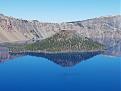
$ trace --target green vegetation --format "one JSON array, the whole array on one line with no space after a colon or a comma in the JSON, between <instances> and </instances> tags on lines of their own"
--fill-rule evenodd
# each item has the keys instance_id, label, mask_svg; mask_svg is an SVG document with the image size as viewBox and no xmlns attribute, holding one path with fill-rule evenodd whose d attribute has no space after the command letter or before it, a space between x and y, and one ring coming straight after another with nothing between
<instances>
[{"instance_id":1,"label":"green vegetation","mask_svg":"<svg viewBox=\"0 0 121 91\"><path fill-rule=\"evenodd\" d=\"M35 50L48 51L52 52L67 51L88 51L93 50L91 51L96 50L103 50L104 48L104 46L98 43L93 41L90 39L83 37L83 36L81 37L73 32L71 31L62 31L49 38L45 39L40 42L38 42L31 44L25 46L24 48L27 50Z\"/></svg>"}]
</instances>

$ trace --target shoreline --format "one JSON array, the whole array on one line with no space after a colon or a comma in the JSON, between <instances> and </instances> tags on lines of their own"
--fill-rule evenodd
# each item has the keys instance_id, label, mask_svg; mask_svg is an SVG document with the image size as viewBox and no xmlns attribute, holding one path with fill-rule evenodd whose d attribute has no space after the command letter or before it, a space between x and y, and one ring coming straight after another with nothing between
<instances>
[{"instance_id":1,"label":"shoreline","mask_svg":"<svg viewBox=\"0 0 121 91\"><path fill-rule=\"evenodd\" d=\"M58 51L54 52L48 51L43 51L37 50L39 51L25 51L13 52L9 51L9 53L38 53L49 54L53 54L66 53L77 53L90 52L88 53L93 52L105 52L107 50L89 50L77 51Z\"/></svg>"}]
</instances>

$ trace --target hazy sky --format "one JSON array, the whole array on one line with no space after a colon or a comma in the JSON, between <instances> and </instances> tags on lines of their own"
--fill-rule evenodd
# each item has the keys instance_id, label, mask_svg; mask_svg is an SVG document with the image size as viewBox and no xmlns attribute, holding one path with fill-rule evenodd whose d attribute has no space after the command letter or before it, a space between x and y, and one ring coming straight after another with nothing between
<instances>
[{"instance_id":1,"label":"hazy sky","mask_svg":"<svg viewBox=\"0 0 121 91\"><path fill-rule=\"evenodd\" d=\"M77 21L86 19L95 17L111 15L119 15L121 11L121 6L120 8L121 0L0 0L0 13L4 14L8 16L12 16L18 18L33 20L34 19L44 22L56 22L73 21Z\"/></svg>"}]
</instances>

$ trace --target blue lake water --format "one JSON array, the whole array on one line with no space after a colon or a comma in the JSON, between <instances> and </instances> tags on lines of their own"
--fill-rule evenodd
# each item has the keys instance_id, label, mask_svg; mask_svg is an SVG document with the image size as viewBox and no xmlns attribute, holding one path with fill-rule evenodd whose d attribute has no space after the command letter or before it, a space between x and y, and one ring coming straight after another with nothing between
<instances>
[{"instance_id":1,"label":"blue lake water","mask_svg":"<svg viewBox=\"0 0 121 91\"><path fill-rule=\"evenodd\" d=\"M41 55L41 58L38 54L29 56L22 56L16 55L16 57L12 57L8 56L12 59L8 59L5 61L1 61L0 66L0 91L120 91L121 89L121 66L120 61L121 63L121 57L108 56L96 53L98 55L94 54L94 55L86 53L84 53L78 56L70 56L71 54L61 56L59 55L54 56L52 55Z\"/></svg>"}]
</instances>

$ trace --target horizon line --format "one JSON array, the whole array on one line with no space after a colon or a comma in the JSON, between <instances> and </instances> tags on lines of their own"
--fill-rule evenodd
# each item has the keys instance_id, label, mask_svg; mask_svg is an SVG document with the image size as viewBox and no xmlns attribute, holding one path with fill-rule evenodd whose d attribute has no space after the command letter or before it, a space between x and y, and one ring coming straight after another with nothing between
<instances>
[{"instance_id":1,"label":"horizon line","mask_svg":"<svg viewBox=\"0 0 121 91\"><path fill-rule=\"evenodd\" d=\"M26 19L15 16L11 16L10 14L10 16L2 13L0 13L0 15L7 17L8 17L21 20L26 20L30 22L35 21L37 21L41 23L64 23L75 22L88 20L98 18L108 17L121 16L121 14L117 14L109 15L104 15L98 16L96 17L97 16L88 18L84 19L79 18L81 19L80 20L76 20L68 21L63 21L57 22L51 21L53 22L49 21L43 21L36 19Z\"/></svg>"}]
</instances>

